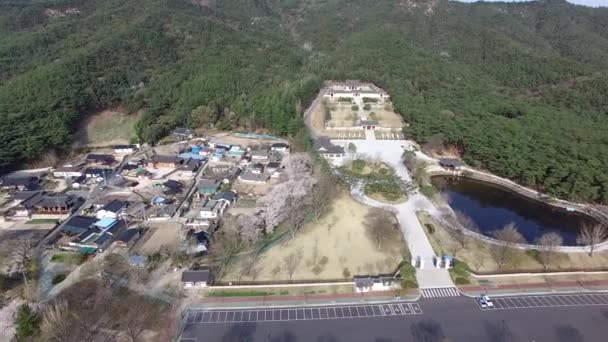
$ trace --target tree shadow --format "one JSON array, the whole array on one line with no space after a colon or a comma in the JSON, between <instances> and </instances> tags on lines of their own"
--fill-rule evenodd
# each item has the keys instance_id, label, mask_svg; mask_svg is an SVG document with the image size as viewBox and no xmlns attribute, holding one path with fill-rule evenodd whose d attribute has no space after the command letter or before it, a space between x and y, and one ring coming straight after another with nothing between
<instances>
[{"instance_id":1,"label":"tree shadow","mask_svg":"<svg viewBox=\"0 0 608 342\"><path fill-rule=\"evenodd\" d=\"M560 325L555 327L555 333L558 340L562 342L584 342L585 340L583 336L580 331L576 328L570 325Z\"/></svg>"},{"instance_id":2,"label":"tree shadow","mask_svg":"<svg viewBox=\"0 0 608 342\"><path fill-rule=\"evenodd\" d=\"M327 335L317 338L316 342L341 342L338 338L331 334L327 334Z\"/></svg>"},{"instance_id":3,"label":"tree shadow","mask_svg":"<svg viewBox=\"0 0 608 342\"><path fill-rule=\"evenodd\" d=\"M254 342L254 335L257 330L257 324L253 323L244 323L242 324L236 324L231 327L222 338L220 342Z\"/></svg>"},{"instance_id":4,"label":"tree shadow","mask_svg":"<svg viewBox=\"0 0 608 342\"><path fill-rule=\"evenodd\" d=\"M436 342L441 341L445 339L445 335L441 326L438 322L432 319L427 319L415 323L411 325L411 332L415 342Z\"/></svg>"},{"instance_id":5,"label":"tree shadow","mask_svg":"<svg viewBox=\"0 0 608 342\"><path fill-rule=\"evenodd\" d=\"M493 322L485 321L484 326L489 342L510 342L514 341L514 337L509 327L504 320Z\"/></svg>"},{"instance_id":6,"label":"tree shadow","mask_svg":"<svg viewBox=\"0 0 608 342\"><path fill-rule=\"evenodd\" d=\"M296 342L296 337L290 332L284 332L280 334L273 336L269 335L268 341L272 342Z\"/></svg>"}]
</instances>

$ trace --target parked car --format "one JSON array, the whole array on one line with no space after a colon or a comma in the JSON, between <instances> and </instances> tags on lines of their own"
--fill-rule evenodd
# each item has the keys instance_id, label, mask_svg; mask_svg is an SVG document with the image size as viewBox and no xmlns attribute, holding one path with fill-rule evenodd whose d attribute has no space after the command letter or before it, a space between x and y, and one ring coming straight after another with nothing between
<instances>
[{"instance_id":1,"label":"parked car","mask_svg":"<svg viewBox=\"0 0 608 342\"><path fill-rule=\"evenodd\" d=\"M478 300L479 303L482 308L493 308L494 306L492 301L491 298L486 295L483 295L479 297Z\"/></svg>"}]
</instances>

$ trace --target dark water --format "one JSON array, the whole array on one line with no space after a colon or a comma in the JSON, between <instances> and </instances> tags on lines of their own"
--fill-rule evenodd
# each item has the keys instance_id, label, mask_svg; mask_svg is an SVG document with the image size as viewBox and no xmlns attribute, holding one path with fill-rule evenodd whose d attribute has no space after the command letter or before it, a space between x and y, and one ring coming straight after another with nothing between
<instances>
[{"instance_id":1,"label":"dark water","mask_svg":"<svg viewBox=\"0 0 608 342\"><path fill-rule=\"evenodd\" d=\"M565 245L576 245L576 237L581 226L585 223L595 223L594 219L578 212L569 212L564 209L551 206L538 201L521 196L509 190L484 182L468 179L438 176L432 178L432 183L439 189L441 194L447 199L453 210L462 212L476 224L483 235L491 236L492 231L499 229L512 222L516 224L520 233L525 237L528 243L532 243L545 232L558 232L562 237Z\"/></svg>"}]
</instances>

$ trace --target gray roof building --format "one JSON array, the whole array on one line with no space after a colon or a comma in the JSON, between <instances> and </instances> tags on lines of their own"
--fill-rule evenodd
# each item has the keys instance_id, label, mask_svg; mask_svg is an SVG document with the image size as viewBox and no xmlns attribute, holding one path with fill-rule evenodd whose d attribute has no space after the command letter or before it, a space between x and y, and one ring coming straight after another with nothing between
<instances>
[{"instance_id":1,"label":"gray roof building","mask_svg":"<svg viewBox=\"0 0 608 342\"><path fill-rule=\"evenodd\" d=\"M191 270L183 271L181 280L182 282L186 282L201 283L201 282L210 283L213 279L211 271L208 269L202 269L198 270Z\"/></svg>"},{"instance_id":2,"label":"gray roof building","mask_svg":"<svg viewBox=\"0 0 608 342\"><path fill-rule=\"evenodd\" d=\"M345 151L344 147L333 144L327 137L321 137L315 140L313 145L315 150L320 154L345 154Z\"/></svg>"}]
</instances>

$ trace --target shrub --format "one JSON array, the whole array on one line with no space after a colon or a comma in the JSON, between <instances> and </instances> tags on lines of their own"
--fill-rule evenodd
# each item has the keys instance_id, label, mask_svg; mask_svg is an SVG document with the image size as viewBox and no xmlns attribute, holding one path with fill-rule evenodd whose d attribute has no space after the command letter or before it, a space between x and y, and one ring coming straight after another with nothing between
<instances>
[{"instance_id":1,"label":"shrub","mask_svg":"<svg viewBox=\"0 0 608 342\"><path fill-rule=\"evenodd\" d=\"M339 102L346 103L351 103L352 101L352 99L348 97L340 97L336 100Z\"/></svg>"},{"instance_id":2,"label":"shrub","mask_svg":"<svg viewBox=\"0 0 608 342\"><path fill-rule=\"evenodd\" d=\"M69 253L61 253L59 254L55 254L51 257L50 261L52 262L79 265L83 263L87 257L83 254Z\"/></svg>"},{"instance_id":3,"label":"shrub","mask_svg":"<svg viewBox=\"0 0 608 342\"><path fill-rule=\"evenodd\" d=\"M359 159L352 161L352 171L356 173L361 173L366 165L366 162L363 160Z\"/></svg>"},{"instance_id":4,"label":"shrub","mask_svg":"<svg viewBox=\"0 0 608 342\"><path fill-rule=\"evenodd\" d=\"M427 197L431 198L435 196L437 193L437 189L431 185L424 185L420 187L420 192Z\"/></svg>"},{"instance_id":5,"label":"shrub","mask_svg":"<svg viewBox=\"0 0 608 342\"><path fill-rule=\"evenodd\" d=\"M367 111L371 110L371 105L369 104L365 104L363 107L363 109Z\"/></svg>"},{"instance_id":6,"label":"shrub","mask_svg":"<svg viewBox=\"0 0 608 342\"><path fill-rule=\"evenodd\" d=\"M342 274L344 278L349 278L351 277L351 273L349 269L348 268L344 268Z\"/></svg>"},{"instance_id":7,"label":"shrub","mask_svg":"<svg viewBox=\"0 0 608 342\"><path fill-rule=\"evenodd\" d=\"M358 105L352 105L351 108L353 111L358 111L359 109Z\"/></svg>"},{"instance_id":8,"label":"shrub","mask_svg":"<svg viewBox=\"0 0 608 342\"><path fill-rule=\"evenodd\" d=\"M454 280L454 283L457 285L464 285L469 284L471 283L468 278L458 277L457 276Z\"/></svg>"},{"instance_id":9,"label":"shrub","mask_svg":"<svg viewBox=\"0 0 608 342\"><path fill-rule=\"evenodd\" d=\"M316 275L318 275L323 272L324 269L323 266L319 265L315 265L312 269L312 272Z\"/></svg>"},{"instance_id":10,"label":"shrub","mask_svg":"<svg viewBox=\"0 0 608 342\"><path fill-rule=\"evenodd\" d=\"M319 261L319 265L325 266L328 262L328 260L329 260L327 256L323 256Z\"/></svg>"},{"instance_id":11,"label":"shrub","mask_svg":"<svg viewBox=\"0 0 608 342\"><path fill-rule=\"evenodd\" d=\"M66 277L66 275L64 274L57 274L59 275L55 275L52 279L52 284L55 285L62 282Z\"/></svg>"},{"instance_id":12,"label":"shrub","mask_svg":"<svg viewBox=\"0 0 608 342\"><path fill-rule=\"evenodd\" d=\"M458 260L454 259L453 262L453 267L449 271L451 277L456 284L470 284L469 277L470 273L470 269L467 264Z\"/></svg>"},{"instance_id":13,"label":"shrub","mask_svg":"<svg viewBox=\"0 0 608 342\"><path fill-rule=\"evenodd\" d=\"M430 223L426 223L425 226L429 234L433 235L435 231L435 227L431 224Z\"/></svg>"},{"instance_id":14,"label":"shrub","mask_svg":"<svg viewBox=\"0 0 608 342\"><path fill-rule=\"evenodd\" d=\"M15 321L16 330L15 337L16 341L28 341L30 337L34 336L37 332L39 328L40 320L38 316L27 304L24 304L19 307Z\"/></svg>"},{"instance_id":15,"label":"shrub","mask_svg":"<svg viewBox=\"0 0 608 342\"><path fill-rule=\"evenodd\" d=\"M400 270L401 281L401 285L403 289L413 288L417 288L418 286L415 274L416 274L416 270L410 263L404 262L401 267Z\"/></svg>"},{"instance_id":16,"label":"shrub","mask_svg":"<svg viewBox=\"0 0 608 342\"><path fill-rule=\"evenodd\" d=\"M380 100L376 98L364 97L362 99L364 103L376 103Z\"/></svg>"},{"instance_id":17,"label":"shrub","mask_svg":"<svg viewBox=\"0 0 608 342\"><path fill-rule=\"evenodd\" d=\"M530 249L525 251L526 256L527 256L531 258L540 263L542 263L541 253L539 250L535 249Z\"/></svg>"}]
</instances>

